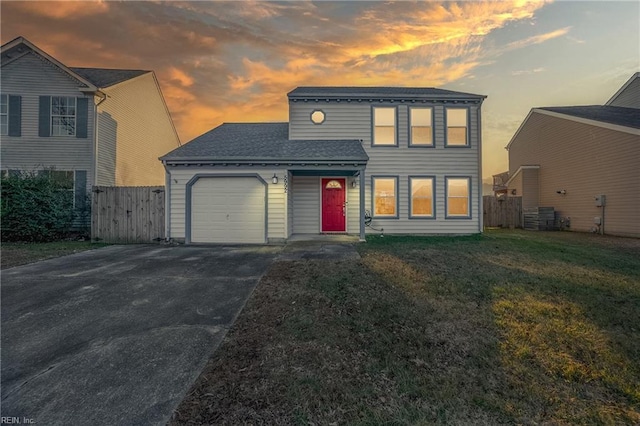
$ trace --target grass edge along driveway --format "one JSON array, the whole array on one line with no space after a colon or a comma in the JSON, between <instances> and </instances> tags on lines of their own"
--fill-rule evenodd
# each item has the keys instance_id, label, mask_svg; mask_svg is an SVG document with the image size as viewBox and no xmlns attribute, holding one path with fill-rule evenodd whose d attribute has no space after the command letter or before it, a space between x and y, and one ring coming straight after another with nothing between
<instances>
[{"instance_id":1,"label":"grass edge along driveway","mask_svg":"<svg viewBox=\"0 0 640 426\"><path fill-rule=\"evenodd\" d=\"M0 269L6 269L48 259L67 255L83 251L104 247L108 245L104 243L95 243L88 241L55 241L57 242L37 243L11 243L3 242L1 248L1 264Z\"/></svg>"},{"instance_id":2,"label":"grass edge along driveway","mask_svg":"<svg viewBox=\"0 0 640 426\"><path fill-rule=\"evenodd\" d=\"M640 359L640 246L639 241L581 234L495 231L479 236L448 238L388 237L371 239L358 247L363 259L358 262L301 261L276 263L263 279L227 337L175 413L171 424L226 424L249 423L286 424L401 424L610 423L640 424L640 366L632 360Z\"/></svg>"}]
</instances>

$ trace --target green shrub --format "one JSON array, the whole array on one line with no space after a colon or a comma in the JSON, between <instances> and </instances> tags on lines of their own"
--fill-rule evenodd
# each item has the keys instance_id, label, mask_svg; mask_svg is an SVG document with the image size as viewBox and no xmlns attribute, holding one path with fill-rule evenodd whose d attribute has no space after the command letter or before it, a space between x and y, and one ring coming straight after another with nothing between
<instances>
[{"instance_id":1,"label":"green shrub","mask_svg":"<svg viewBox=\"0 0 640 426\"><path fill-rule=\"evenodd\" d=\"M1 178L1 236L3 241L22 241L37 242L52 241L60 238L71 229L74 217L74 205L73 183L70 191L68 182L64 182L51 178L47 173L30 173L17 176L9 176Z\"/></svg>"}]
</instances>

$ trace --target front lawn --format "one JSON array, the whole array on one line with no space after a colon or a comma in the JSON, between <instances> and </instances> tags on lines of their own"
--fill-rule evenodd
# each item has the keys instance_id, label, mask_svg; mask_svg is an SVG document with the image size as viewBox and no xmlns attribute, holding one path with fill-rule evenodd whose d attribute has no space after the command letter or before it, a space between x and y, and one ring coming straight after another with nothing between
<instances>
[{"instance_id":1,"label":"front lawn","mask_svg":"<svg viewBox=\"0 0 640 426\"><path fill-rule=\"evenodd\" d=\"M235 325L173 417L172 424L514 424L640 424L640 240L611 238L585 234L493 231L481 236L453 238L377 237L358 247L363 260L338 262L311 260L276 263L262 280Z\"/></svg>"},{"instance_id":2,"label":"front lawn","mask_svg":"<svg viewBox=\"0 0 640 426\"><path fill-rule=\"evenodd\" d=\"M39 243L2 243L0 257L0 261L1 269L9 268L55 257L57 257L106 246L108 244L92 243L88 241L57 241L59 242Z\"/></svg>"}]
</instances>

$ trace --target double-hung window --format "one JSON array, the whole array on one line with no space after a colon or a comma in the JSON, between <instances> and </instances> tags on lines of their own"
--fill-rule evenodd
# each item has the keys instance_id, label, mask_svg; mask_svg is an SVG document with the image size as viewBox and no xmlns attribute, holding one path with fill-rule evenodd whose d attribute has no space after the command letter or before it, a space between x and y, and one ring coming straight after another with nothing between
<instances>
[{"instance_id":1,"label":"double-hung window","mask_svg":"<svg viewBox=\"0 0 640 426\"><path fill-rule=\"evenodd\" d=\"M432 108L410 108L410 145L415 146L434 146L432 119Z\"/></svg>"},{"instance_id":2,"label":"double-hung window","mask_svg":"<svg viewBox=\"0 0 640 426\"><path fill-rule=\"evenodd\" d=\"M393 146L397 145L396 136L396 107L373 107L373 114L374 127L373 136L373 146Z\"/></svg>"},{"instance_id":3,"label":"double-hung window","mask_svg":"<svg viewBox=\"0 0 640 426\"><path fill-rule=\"evenodd\" d=\"M398 198L397 194L398 190L398 177L372 177L373 189L373 216L378 217L387 217L394 218L398 217Z\"/></svg>"},{"instance_id":4,"label":"double-hung window","mask_svg":"<svg viewBox=\"0 0 640 426\"><path fill-rule=\"evenodd\" d=\"M9 123L9 104L8 95L2 94L0 97L0 135L4 136L8 135Z\"/></svg>"},{"instance_id":5,"label":"double-hung window","mask_svg":"<svg viewBox=\"0 0 640 426\"><path fill-rule=\"evenodd\" d=\"M466 177L446 177L446 202L447 200L446 215L449 218L471 218L470 205L470 178Z\"/></svg>"},{"instance_id":6,"label":"double-hung window","mask_svg":"<svg viewBox=\"0 0 640 426\"><path fill-rule=\"evenodd\" d=\"M467 116L468 118L468 110L460 108L447 108L446 111L447 136L446 141L446 146L469 146L468 129Z\"/></svg>"},{"instance_id":7,"label":"double-hung window","mask_svg":"<svg viewBox=\"0 0 640 426\"><path fill-rule=\"evenodd\" d=\"M76 97L52 96L51 99L51 136L76 136Z\"/></svg>"},{"instance_id":8,"label":"double-hung window","mask_svg":"<svg viewBox=\"0 0 640 426\"><path fill-rule=\"evenodd\" d=\"M434 212L434 177L409 177L410 209L410 218L431 218L435 217Z\"/></svg>"}]
</instances>

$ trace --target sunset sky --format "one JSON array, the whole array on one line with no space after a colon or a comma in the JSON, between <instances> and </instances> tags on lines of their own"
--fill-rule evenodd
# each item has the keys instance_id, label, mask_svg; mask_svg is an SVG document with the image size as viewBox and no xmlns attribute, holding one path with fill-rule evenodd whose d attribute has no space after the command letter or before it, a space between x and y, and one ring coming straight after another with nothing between
<instances>
[{"instance_id":1,"label":"sunset sky","mask_svg":"<svg viewBox=\"0 0 640 426\"><path fill-rule=\"evenodd\" d=\"M0 2L2 44L22 35L68 66L155 70L182 143L226 121L287 121L287 92L301 85L377 85L435 87L487 95L483 108L484 178L508 169L505 146L532 106L603 104L640 68L640 2L546 2L542 1L486 2L251 2Z\"/></svg>"}]
</instances>

